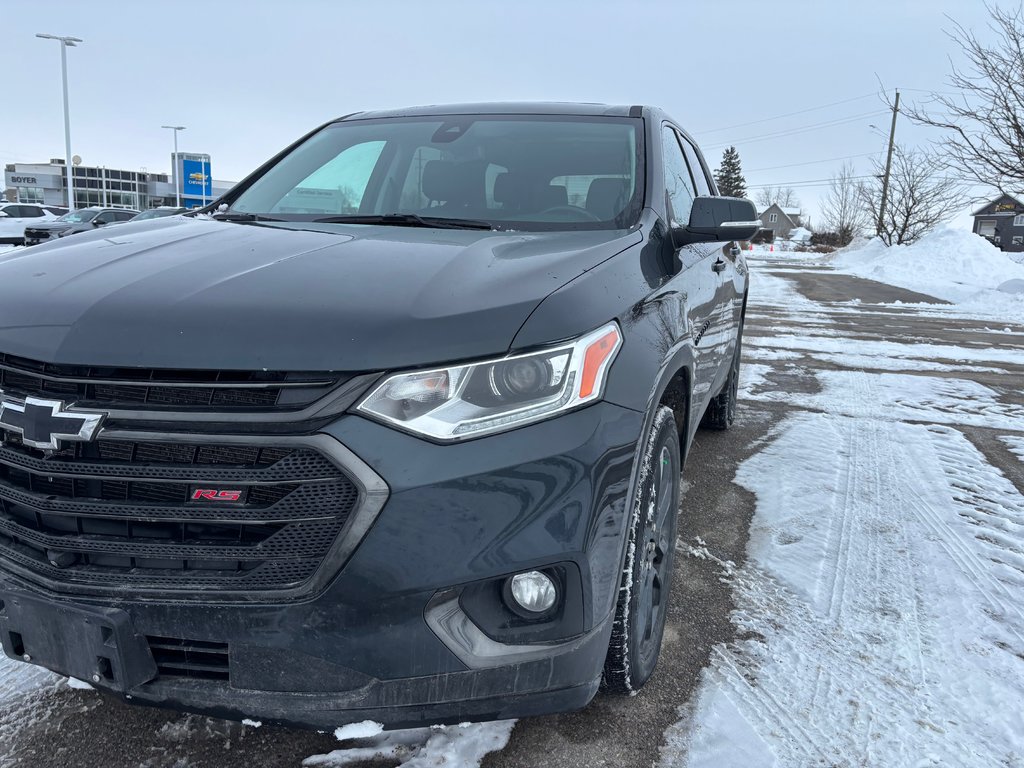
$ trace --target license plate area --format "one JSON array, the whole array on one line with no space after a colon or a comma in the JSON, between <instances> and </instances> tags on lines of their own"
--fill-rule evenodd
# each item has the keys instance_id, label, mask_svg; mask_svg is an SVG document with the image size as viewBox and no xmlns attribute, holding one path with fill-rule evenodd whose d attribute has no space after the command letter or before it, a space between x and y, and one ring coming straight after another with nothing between
<instances>
[{"instance_id":1,"label":"license plate area","mask_svg":"<svg viewBox=\"0 0 1024 768\"><path fill-rule=\"evenodd\" d=\"M22 593L0 591L0 642L6 655L12 658L36 664L63 675L80 679L114 691L125 692L157 677L157 668L144 636L135 632L128 614L118 609L65 605Z\"/></svg>"}]
</instances>

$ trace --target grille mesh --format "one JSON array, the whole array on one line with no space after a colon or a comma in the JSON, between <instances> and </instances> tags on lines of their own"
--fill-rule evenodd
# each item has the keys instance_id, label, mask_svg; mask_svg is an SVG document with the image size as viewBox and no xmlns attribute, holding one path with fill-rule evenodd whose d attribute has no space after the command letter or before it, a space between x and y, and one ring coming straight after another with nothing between
<instances>
[{"instance_id":1,"label":"grille mesh","mask_svg":"<svg viewBox=\"0 0 1024 768\"><path fill-rule=\"evenodd\" d=\"M141 589L197 589L196 597L219 591L292 589L309 579L322 563L359 500L358 489L336 465L312 448L298 446L110 440L74 445L49 458L4 436L9 441L0 446L0 560L5 558L52 581L80 586L129 586ZM216 502L192 499L195 488L224 489L225 485L239 492L238 501Z\"/></svg>"}]
</instances>

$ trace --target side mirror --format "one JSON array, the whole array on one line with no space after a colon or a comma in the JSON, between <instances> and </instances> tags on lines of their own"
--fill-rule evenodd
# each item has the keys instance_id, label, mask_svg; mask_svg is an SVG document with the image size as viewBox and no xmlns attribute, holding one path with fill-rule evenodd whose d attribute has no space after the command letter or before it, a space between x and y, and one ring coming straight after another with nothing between
<instances>
[{"instance_id":1,"label":"side mirror","mask_svg":"<svg viewBox=\"0 0 1024 768\"><path fill-rule=\"evenodd\" d=\"M749 240L761 227L761 223L757 216L756 208L751 200L729 197L700 196L694 199L689 222L686 227L675 227L672 233L674 244L678 247L696 242Z\"/></svg>"},{"instance_id":2,"label":"side mirror","mask_svg":"<svg viewBox=\"0 0 1024 768\"><path fill-rule=\"evenodd\" d=\"M107 224L107 222L103 220L98 220L94 219L92 223L94 227L98 227L103 226Z\"/></svg>"},{"instance_id":3,"label":"side mirror","mask_svg":"<svg viewBox=\"0 0 1024 768\"><path fill-rule=\"evenodd\" d=\"M8 217L8 214L5 212L1 210L0 211L0 218L4 218Z\"/></svg>"}]
</instances>

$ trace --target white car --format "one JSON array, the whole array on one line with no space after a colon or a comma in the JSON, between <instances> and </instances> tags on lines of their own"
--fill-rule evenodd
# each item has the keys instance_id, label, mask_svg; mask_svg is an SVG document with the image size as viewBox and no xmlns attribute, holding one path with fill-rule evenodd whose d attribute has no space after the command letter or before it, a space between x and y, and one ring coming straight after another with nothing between
<instances>
[{"instance_id":1,"label":"white car","mask_svg":"<svg viewBox=\"0 0 1024 768\"><path fill-rule=\"evenodd\" d=\"M0 244L7 244L20 245L24 244L24 232L27 225L56 220L58 216L67 211L38 204L8 203L0 203Z\"/></svg>"}]
</instances>

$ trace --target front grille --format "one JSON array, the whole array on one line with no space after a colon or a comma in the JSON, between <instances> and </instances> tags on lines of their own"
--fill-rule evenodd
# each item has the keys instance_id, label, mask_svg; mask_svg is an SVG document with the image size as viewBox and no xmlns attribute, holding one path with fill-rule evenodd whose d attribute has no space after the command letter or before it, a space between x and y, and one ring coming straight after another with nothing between
<instances>
[{"instance_id":1,"label":"front grille","mask_svg":"<svg viewBox=\"0 0 1024 768\"><path fill-rule=\"evenodd\" d=\"M74 402L78 407L151 411L202 411L212 412L298 410L316 402L350 377L337 373L292 373L257 371L211 370L183 370L56 365L0 353L0 390L17 398L33 396Z\"/></svg>"},{"instance_id":2,"label":"front grille","mask_svg":"<svg viewBox=\"0 0 1024 768\"><path fill-rule=\"evenodd\" d=\"M230 669L228 644L223 643L153 636L147 636L147 641L157 667L158 673L161 677L224 681L228 681Z\"/></svg>"},{"instance_id":3,"label":"front grille","mask_svg":"<svg viewBox=\"0 0 1024 768\"><path fill-rule=\"evenodd\" d=\"M20 444L16 435L0 432L5 442L0 445L0 558L58 584L157 591L174 590L194 593L293 590L308 582L332 549L359 500L359 489L335 463L302 438L264 443L249 439L220 443L158 438L108 439L71 445L52 456ZM224 502L195 497L198 489L229 490L238 499Z\"/></svg>"}]
</instances>

